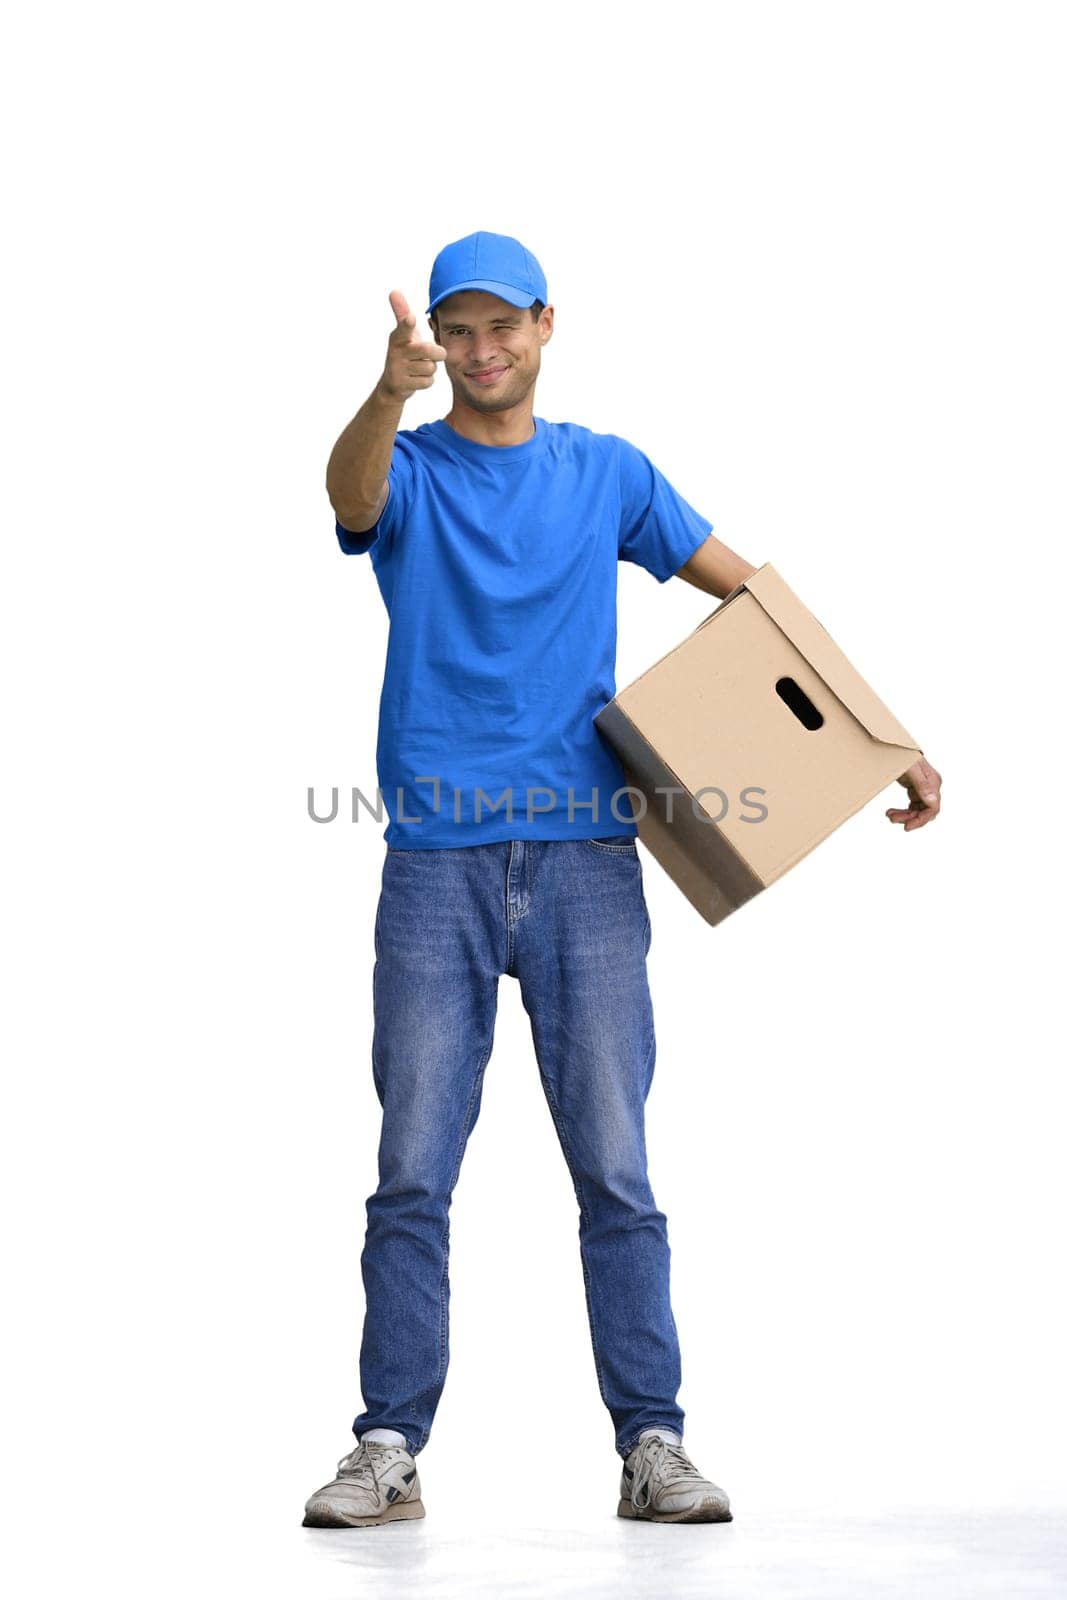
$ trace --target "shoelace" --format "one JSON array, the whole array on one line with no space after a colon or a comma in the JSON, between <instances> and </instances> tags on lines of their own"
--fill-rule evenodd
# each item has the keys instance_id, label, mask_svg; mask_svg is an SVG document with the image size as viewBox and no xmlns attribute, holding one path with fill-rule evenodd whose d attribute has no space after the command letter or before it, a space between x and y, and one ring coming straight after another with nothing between
<instances>
[{"instance_id":1,"label":"shoelace","mask_svg":"<svg viewBox=\"0 0 1067 1600\"><path fill-rule=\"evenodd\" d=\"M646 1509L651 1498L651 1481L657 1473L665 1484L679 1478L700 1477L695 1466L682 1447L651 1434L640 1442L634 1464L631 1488L631 1501L635 1509Z\"/></svg>"},{"instance_id":2,"label":"shoelace","mask_svg":"<svg viewBox=\"0 0 1067 1600\"><path fill-rule=\"evenodd\" d=\"M364 1477L376 1491L378 1486L378 1480L374 1465L374 1459L376 1452L381 1459L381 1454L397 1448L382 1441L363 1441L351 1452L338 1463L337 1477L357 1482Z\"/></svg>"}]
</instances>

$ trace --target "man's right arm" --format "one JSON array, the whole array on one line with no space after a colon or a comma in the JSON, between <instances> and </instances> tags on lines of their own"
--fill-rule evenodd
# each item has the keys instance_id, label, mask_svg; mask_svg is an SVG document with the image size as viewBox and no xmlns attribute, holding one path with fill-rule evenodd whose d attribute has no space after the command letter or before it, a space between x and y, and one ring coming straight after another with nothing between
<instances>
[{"instance_id":1,"label":"man's right arm","mask_svg":"<svg viewBox=\"0 0 1067 1600\"><path fill-rule=\"evenodd\" d=\"M402 293L392 290L389 299L398 324L390 334L385 369L374 390L335 443L327 466L326 489L338 523L351 532L366 532L375 526L385 507L389 492L388 475L395 438L405 403L412 393L433 383L436 364L447 354L437 343L418 341L415 331L416 319Z\"/></svg>"},{"instance_id":2,"label":"man's right arm","mask_svg":"<svg viewBox=\"0 0 1067 1600\"><path fill-rule=\"evenodd\" d=\"M337 520L344 529L363 533L376 525L388 498L388 475L395 437L403 410L403 402L392 399L377 386L341 434L333 448L327 468L326 489Z\"/></svg>"}]
</instances>

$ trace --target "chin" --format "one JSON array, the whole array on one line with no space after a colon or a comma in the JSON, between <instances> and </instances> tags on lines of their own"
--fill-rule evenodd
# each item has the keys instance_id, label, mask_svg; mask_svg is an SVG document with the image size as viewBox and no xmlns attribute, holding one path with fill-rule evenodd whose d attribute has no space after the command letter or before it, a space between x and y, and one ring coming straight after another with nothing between
<instances>
[{"instance_id":1,"label":"chin","mask_svg":"<svg viewBox=\"0 0 1067 1600\"><path fill-rule=\"evenodd\" d=\"M519 402L514 398L501 398L495 401L488 401L477 399L473 399L469 401L470 408L485 413L491 413L511 409Z\"/></svg>"},{"instance_id":2,"label":"chin","mask_svg":"<svg viewBox=\"0 0 1067 1600\"><path fill-rule=\"evenodd\" d=\"M526 389L514 390L492 397L477 390L466 393L465 398L471 409L486 413L490 413L510 409L523 401L530 390Z\"/></svg>"}]
</instances>

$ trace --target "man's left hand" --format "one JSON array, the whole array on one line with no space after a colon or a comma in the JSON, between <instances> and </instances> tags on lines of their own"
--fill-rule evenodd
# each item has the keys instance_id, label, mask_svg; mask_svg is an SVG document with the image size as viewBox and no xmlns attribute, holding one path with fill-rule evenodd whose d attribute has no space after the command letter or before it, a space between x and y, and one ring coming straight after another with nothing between
<instances>
[{"instance_id":1,"label":"man's left hand","mask_svg":"<svg viewBox=\"0 0 1067 1600\"><path fill-rule=\"evenodd\" d=\"M903 822L905 831L920 827L937 817L940 811L941 776L924 757L911 766L898 780L905 788L911 803L908 808L888 808L885 814L891 822Z\"/></svg>"}]
</instances>

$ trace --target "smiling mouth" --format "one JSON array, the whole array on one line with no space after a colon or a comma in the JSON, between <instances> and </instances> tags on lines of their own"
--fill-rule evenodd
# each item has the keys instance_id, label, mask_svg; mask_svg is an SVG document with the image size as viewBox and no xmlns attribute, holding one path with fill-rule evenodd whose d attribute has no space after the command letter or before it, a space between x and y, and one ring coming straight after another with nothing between
<instances>
[{"instance_id":1,"label":"smiling mouth","mask_svg":"<svg viewBox=\"0 0 1067 1600\"><path fill-rule=\"evenodd\" d=\"M507 367L500 367L468 374L475 382L486 385L496 381L500 377L508 370Z\"/></svg>"}]
</instances>

